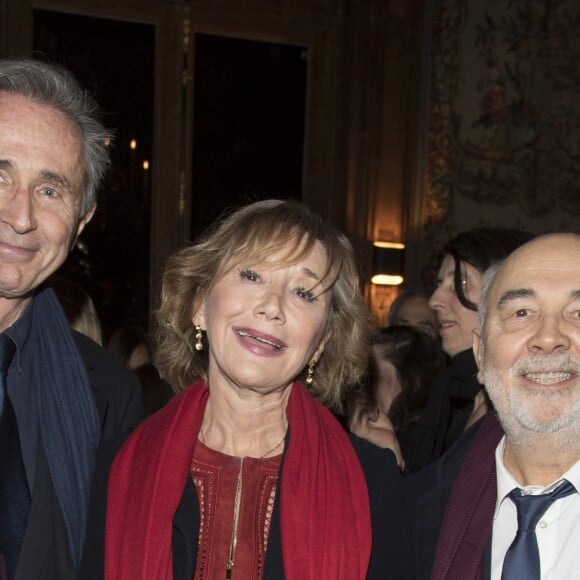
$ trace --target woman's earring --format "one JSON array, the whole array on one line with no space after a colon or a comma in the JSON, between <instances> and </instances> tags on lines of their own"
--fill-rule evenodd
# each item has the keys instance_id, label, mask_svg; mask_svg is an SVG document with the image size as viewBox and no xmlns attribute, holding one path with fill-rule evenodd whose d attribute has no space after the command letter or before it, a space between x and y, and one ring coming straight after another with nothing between
<instances>
[{"instance_id":1,"label":"woman's earring","mask_svg":"<svg viewBox=\"0 0 580 580\"><path fill-rule=\"evenodd\" d=\"M202 329L200 325L195 325L196 334L195 335L195 350L199 352L203 350L203 344Z\"/></svg>"},{"instance_id":2,"label":"woman's earring","mask_svg":"<svg viewBox=\"0 0 580 580\"><path fill-rule=\"evenodd\" d=\"M313 382L314 366L315 368L316 361L311 361L309 364L307 373L306 384L310 386Z\"/></svg>"}]
</instances>

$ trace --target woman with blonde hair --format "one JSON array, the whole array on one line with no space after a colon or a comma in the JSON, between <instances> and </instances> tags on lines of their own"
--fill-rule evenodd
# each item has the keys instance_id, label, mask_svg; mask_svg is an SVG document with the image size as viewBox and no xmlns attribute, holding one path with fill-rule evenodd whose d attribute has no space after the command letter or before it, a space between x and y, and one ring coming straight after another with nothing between
<instances>
[{"instance_id":1,"label":"woman with blonde hair","mask_svg":"<svg viewBox=\"0 0 580 580\"><path fill-rule=\"evenodd\" d=\"M357 438L350 438L327 407L340 409L347 390L358 382L365 370L371 322L359 288L359 280L350 243L298 202L268 200L245 206L218 223L201 241L177 252L167 263L158 315L158 346L155 361L163 376L179 392L166 407L147 420L126 442L113 463L108 486L105 577L109 579L213 578L331 580L404 578L404 518L400 498L400 479L394 455Z\"/></svg>"}]
</instances>

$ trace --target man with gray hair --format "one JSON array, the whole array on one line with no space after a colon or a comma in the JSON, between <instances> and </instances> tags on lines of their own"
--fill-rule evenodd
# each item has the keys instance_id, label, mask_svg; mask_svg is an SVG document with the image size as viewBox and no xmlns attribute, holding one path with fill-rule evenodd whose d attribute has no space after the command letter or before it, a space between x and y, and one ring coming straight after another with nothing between
<instances>
[{"instance_id":1,"label":"man with gray hair","mask_svg":"<svg viewBox=\"0 0 580 580\"><path fill-rule=\"evenodd\" d=\"M416 578L448 579L535 580L567 580L579 576L578 555L580 548L580 349L580 236L575 234L549 234L532 240L515 251L501 264L485 275L480 312L481 331L474 333L474 351L479 369L479 376L495 408L459 440L440 461L410 482L409 489L414 512L413 519Z\"/></svg>"},{"instance_id":2,"label":"man with gray hair","mask_svg":"<svg viewBox=\"0 0 580 580\"><path fill-rule=\"evenodd\" d=\"M96 193L109 162L105 139L111 138L99 120L95 102L66 70L29 59L0 59L0 579L75 579L83 547L89 492L97 447L104 439L122 433L141 420L142 407L137 380L120 361L114 360L90 340L70 330L63 311L46 281L61 266L96 209Z\"/></svg>"}]
</instances>

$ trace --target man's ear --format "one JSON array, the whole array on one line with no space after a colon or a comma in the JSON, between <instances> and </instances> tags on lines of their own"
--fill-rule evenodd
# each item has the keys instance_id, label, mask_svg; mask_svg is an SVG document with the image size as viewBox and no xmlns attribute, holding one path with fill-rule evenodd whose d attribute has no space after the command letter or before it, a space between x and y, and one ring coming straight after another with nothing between
<instances>
[{"instance_id":1,"label":"man's ear","mask_svg":"<svg viewBox=\"0 0 580 580\"><path fill-rule=\"evenodd\" d=\"M76 235L77 239L80 234L81 234L85 227L92 219L96 210L96 204L93 204L89 209L79 220L77 227Z\"/></svg>"},{"instance_id":2,"label":"man's ear","mask_svg":"<svg viewBox=\"0 0 580 580\"><path fill-rule=\"evenodd\" d=\"M482 359L484 347L483 342L481 335L481 329L475 328L473 331L473 345L472 347L476 363L478 367L478 371L477 378L479 383L483 385L482 370L483 365L482 363Z\"/></svg>"},{"instance_id":3,"label":"man's ear","mask_svg":"<svg viewBox=\"0 0 580 580\"><path fill-rule=\"evenodd\" d=\"M72 250L75 246L78 238L84 229L86 225L90 222L94 214L96 209L96 205L95 204L81 217L80 217L77 223L76 228L75 234L71 242L69 250Z\"/></svg>"}]
</instances>

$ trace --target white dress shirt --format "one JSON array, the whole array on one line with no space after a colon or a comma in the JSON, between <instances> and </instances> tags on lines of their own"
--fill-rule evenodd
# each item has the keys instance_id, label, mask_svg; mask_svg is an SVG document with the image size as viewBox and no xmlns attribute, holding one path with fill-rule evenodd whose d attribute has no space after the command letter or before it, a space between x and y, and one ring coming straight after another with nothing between
<instances>
[{"instance_id":1,"label":"white dress shirt","mask_svg":"<svg viewBox=\"0 0 580 580\"><path fill-rule=\"evenodd\" d=\"M547 486L531 486L521 487L505 467L503 460L505 441L505 435L498 445L495 452L497 485L497 499L493 525L491 571L491 580L500 580L505 555L517 532L517 511L515 505L507 496L514 488L520 487L523 493L537 494L548 493L564 479L573 484L577 492L555 501L543 515L536 527L536 534L540 558L541 580L580 580L580 493L580 460L575 463L561 478Z\"/></svg>"}]
</instances>

